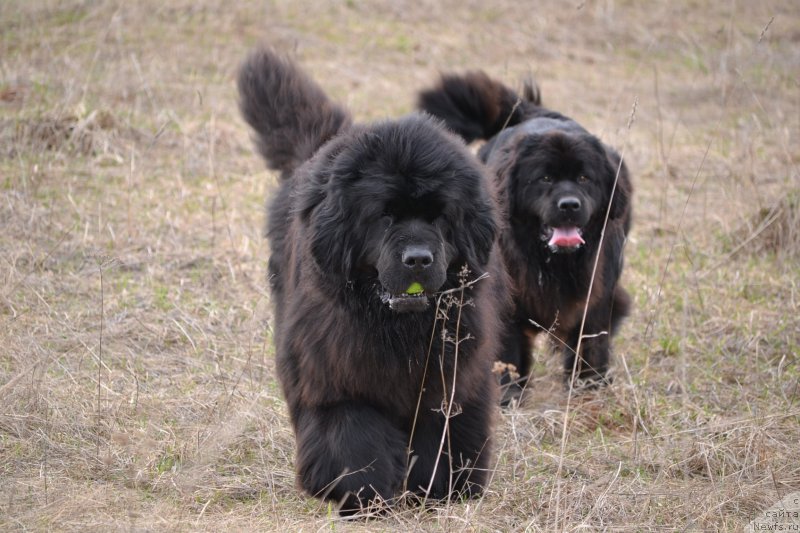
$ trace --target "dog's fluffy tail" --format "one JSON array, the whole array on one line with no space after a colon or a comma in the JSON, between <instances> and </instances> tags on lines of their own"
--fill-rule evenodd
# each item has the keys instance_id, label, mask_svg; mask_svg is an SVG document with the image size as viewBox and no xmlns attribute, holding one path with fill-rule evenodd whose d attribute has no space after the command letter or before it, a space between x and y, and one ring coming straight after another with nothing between
<instances>
[{"instance_id":1,"label":"dog's fluffy tail","mask_svg":"<svg viewBox=\"0 0 800 533\"><path fill-rule=\"evenodd\" d=\"M538 88L531 78L524 83L522 96L501 83L490 78L483 71L474 71L463 75L443 74L438 85L433 88L420 92L418 98L418 108L444 121L447 127L459 135L468 143L478 139L488 139L507 127L515 125L530 117L532 111L540 106L540 97Z\"/></svg>"},{"instance_id":2,"label":"dog's fluffy tail","mask_svg":"<svg viewBox=\"0 0 800 533\"><path fill-rule=\"evenodd\" d=\"M309 158L327 141L352 123L349 114L341 107L330 100L316 83L292 61L268 49L260 48L251 53L239 70L238 85L240 109L246 121L256 132L256 145L270 168L281 171L283 177L289 176L291 172Z\"/></svg>"}]
</instances>

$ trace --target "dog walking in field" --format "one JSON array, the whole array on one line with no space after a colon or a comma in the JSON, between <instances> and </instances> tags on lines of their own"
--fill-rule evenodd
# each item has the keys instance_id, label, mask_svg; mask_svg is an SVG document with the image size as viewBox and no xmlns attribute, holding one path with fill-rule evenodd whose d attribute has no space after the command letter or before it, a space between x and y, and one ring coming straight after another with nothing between
<instances>
[{"instance_id":1,"label":"dog walking in field","mask_svg":"<svg viewBox=\"0 0 800 533\"><path fill-rule=\"evenodd\" d=\"M378 501L392 501L403 489L422 498L456 498L481 494L487 480L498 388L490 368L500 352L498 313L508 299L501 255L496 243L497 221L490 180L462 142L431 118L418 113L402 119L359 126L292 62L269 50L257 50L243 63L238 82L242 114L256 133L256 145L269 166L281 173L279 188L269 206L268 236L271 248L269 269L274 306L277 370L296 436L296 465L299 484L308 494L336 502L343 514L355 513ZM489 272L489 279L469 282Z\"/></svg>"},{"instance_id":2,"label":"dog walking in field","mask_svg":"<svg viewBox=\"0 0 800 533\"><path fill-rule=\"evenodd\" d=\"M478 139L488 140L479 150L479 158L488 165L495 178L505 225L499 239L503 257L513 285L514 311L504 326L502 362L509 366L503 380L507 383L518 373L519 377L506 392L506 399L518 395L530 372L533 337L545 331L563 347L565 376L571 384L596 384L605 382L612 336L616 333L623 318L629 313L630 297L618 282L623 269L623 251L631 221L631 184L629 174L618 153L571 119L541 106L538 89L529 83L522 96L480 71L464 75L444 75L437 87L419 93L419 108L443 120L450 129L469 142Z\"/></svg>"}]
</instances>

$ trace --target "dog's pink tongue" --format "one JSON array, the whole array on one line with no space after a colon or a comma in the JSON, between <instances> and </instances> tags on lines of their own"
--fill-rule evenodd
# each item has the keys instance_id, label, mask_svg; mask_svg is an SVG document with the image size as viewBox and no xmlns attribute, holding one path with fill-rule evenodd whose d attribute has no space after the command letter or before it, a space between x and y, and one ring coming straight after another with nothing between
<instances>
[{"instance_id":1,"label":"dog's pink tongue","mask_svg":"<svg viewBox=\"0 0 800 533\"><path fill-rule=\"evenodd\" d=\"M563 227L561 228L554 228L552 236L548 243L550 246L567 247L574 247L582 244L585 242L579 233L577 227Z\"/></svg>"}]
</instances>

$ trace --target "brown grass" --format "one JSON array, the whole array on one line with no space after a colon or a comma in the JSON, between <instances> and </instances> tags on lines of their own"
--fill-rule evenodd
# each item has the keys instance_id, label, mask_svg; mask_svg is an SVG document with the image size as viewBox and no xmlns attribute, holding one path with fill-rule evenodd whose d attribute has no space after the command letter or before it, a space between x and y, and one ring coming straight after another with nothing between
<instances>
[{"instance_id":1,"label":"brown grass","mask_svg":"<svg viewBox=\"0 0 800 533\"><path fill-rule=\"evenodd\" d=\"M0 450L0 530L265 531L368 530L733 530L800 486L800 406L800 307L797 226L800 11L792 0L756 2L510 2L214 2L207 0L132 3L35 0L0 4ZM624 151L636 179L635 228L628 245L625 280L637 304L616 345L615 383L606 390L577 396L570 401L558 382L559 362L544 349L537 355L532 397L524 406L503 412L497 430L497 463L487 495L479 501L393 511L389 517L363 523L344 522L294 488L293 438L274 374L261 209L274 177L263 171L237 112L233 75L248 49L260 39L295 53L323 86L365 120L410 112L415 89L431 83L438 70L481 68L511 83L535 74L547 105L567 113ZM627 128L634 100L637 117Z\"/></svg>"}]
</instances>

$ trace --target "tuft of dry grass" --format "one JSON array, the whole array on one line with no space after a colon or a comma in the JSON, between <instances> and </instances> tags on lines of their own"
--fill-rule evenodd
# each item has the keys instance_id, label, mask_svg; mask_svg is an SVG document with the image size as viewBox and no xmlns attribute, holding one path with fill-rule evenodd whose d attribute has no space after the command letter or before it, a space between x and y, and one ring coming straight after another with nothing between
<instances>
[{"instance_id":1,"label":"tuft of dry grass","mask_svg":"<svg viewBox=\"0 0 800 533\"><path fill-rule=\"evenodd\" d=\"M797 33L800 13L792 0L728 3L539 2L534 10L521 2L321 3L307 0L225 3L208 0L133 3L38 0L0 3L0 406L0 530L352 530L543 531L566 530L734 530L800 486L800 408L800 313L798 251ZM276 177L262 170L236 108L234 73L249 48L261 39L297 55L322 86L366 121L410 112L415 90L430 83L440 70L484 69L511 84L534 74L546 105L574 117L625 152L636 186L634 230L628 242L625 280L636 305L616 344L613 386L567 400L556 357L539 347L528 401L499 415L492 482L481 500L394 509L386 516L359 522L344 521L294 487L294 439L275 377L262 208ZM634 101L637 119L628 125Z\"/></svg>"},{"instance_id":2,"label":"tuft of dry grass","mask_svg":"<svg viewBox=\"0 0 800 533\"><path fill-rule=\"evenodd\" d=\"M800 190L796 189L787 191L783 196L775 201L768 207L762 208L750 218L747 224L734 235L736 244L728 255L732 257L742 250L746 250L751 254L769 254L790 259L796 259L800 254Z\"/></svg>"}]
</instances>

